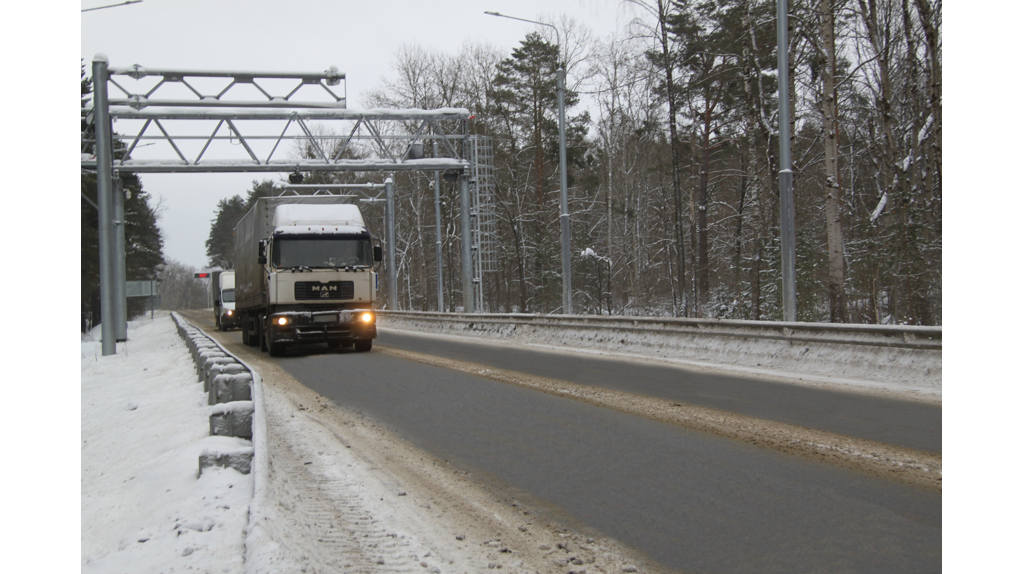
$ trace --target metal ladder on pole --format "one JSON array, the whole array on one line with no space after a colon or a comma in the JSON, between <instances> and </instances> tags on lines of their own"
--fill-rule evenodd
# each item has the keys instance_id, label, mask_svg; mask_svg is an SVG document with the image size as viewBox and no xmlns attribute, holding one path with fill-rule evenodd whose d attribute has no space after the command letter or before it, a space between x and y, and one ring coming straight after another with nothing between
<instances>
[{"instance_id":1,"label":"metal ladder on pole","mask_svg":"<svg viewBox=\"0 0 1024 574\"><path fill-rule=\"evenodd\" d=\"M483 274L498 271L497 217L495 202L495 186L493 136L471 135L469 139L471 169L472 203L471 213L473 265L473 294L475 301L475 308L480 311L484 311L483 283Z\"/></svg>"}]
</instances>

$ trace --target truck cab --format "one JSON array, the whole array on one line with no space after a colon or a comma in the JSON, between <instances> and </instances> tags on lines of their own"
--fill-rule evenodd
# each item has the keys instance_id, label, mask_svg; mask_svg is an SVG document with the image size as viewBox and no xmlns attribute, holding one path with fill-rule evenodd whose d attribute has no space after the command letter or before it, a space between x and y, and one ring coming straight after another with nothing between
<instances>
[{"instance_id":1,"label":"truck cab","mask_svg":"<svg viewBox=\"0 0 1024 574\"><path fill-rule=\"evenodd\" d=\"M235 273L232 271L225 271L220 273L215 279L217 284L215 305L216 325L218 330L223 331L240 327L241 323L238 315L235 310Z\"/></svg>"},{"instance_id":2,"label":"truck cab","mask_svg":"<svg viewBox=\"0 0 1024 574\"><path fill-rule=\"evenodd\" d=\"M324 343L331 348L353 347L360 352L370 351L377 335L374 305L378 277L373 267L381 261L381 254L363 220L357 206L340 202L338 196L288 196L261 199L236 227L235 265L240 276L238 306L243 322L243 343L258 346L278 357L291 345Z\"/></svg>"}]
</instances>

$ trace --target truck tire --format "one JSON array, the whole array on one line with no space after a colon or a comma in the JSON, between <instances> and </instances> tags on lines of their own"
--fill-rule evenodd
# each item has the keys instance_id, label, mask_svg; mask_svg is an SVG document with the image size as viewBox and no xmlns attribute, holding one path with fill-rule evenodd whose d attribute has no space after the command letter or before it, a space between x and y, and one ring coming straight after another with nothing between
<instances>
[{"instance_id":1,"label":"truck tire","mask_svg":"<svg viewBox=\"0 0 1024 574\"><path fill-rule=\"evenodd\" d=\"M245 346L251 346L249 342L248 318L243 314L241 321L242 341Z\"/></svg>"},{"instance_id":2,"label":"truck tire","mask_svg":"<svg viewBox=\"0 0 1024 574\"><path fill-rule=\"evenodd\" d=\"M367 352L372 349L373 339L361 339L354 342L355 350L358 352Z\"/></svg>"},{"instance_id":3,"label":"truck tire","mask_svg":"<svg viewBox=\"0 0 1024 574\"><path fill-rule=\"evenodd\" d=\"M265 337L267 349L271 357L280 357L285 355L286 344L276 342L273 330L268 328L265 333Z\"/></svg>"}]
</instances>

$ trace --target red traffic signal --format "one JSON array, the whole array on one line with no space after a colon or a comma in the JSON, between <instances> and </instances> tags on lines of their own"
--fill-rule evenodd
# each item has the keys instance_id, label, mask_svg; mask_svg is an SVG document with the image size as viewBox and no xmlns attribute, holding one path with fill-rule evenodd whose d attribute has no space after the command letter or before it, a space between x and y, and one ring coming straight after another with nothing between
<instances>
[{"instance_id":1,"label":"red traffic signal","mask_svg":"<svg viewBox=\"0 0 1024 574\"><path fill-rule=\"evenodd\" d=\"M194 274L195 278L209 278L212 274L208 272L197 272L195 273Z\"/></svg>"}]
</instances>

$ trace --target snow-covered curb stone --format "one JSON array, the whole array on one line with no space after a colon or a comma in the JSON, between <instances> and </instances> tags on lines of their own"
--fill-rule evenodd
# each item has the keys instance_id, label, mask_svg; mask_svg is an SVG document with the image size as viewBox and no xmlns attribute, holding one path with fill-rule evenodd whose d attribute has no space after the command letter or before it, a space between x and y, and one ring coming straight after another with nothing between
<instances>
[{"instance_id":1,"label":"snow-covered curb stone","mask_svg":"<svg viewBox=\"0 0 1024 574\"><path fill-rule=\"evenodd\" d=\"M249 505L249 520L245 530L245 563L247 572L265 572L279 546L265 524L267 513L264 507L272 504L268 499L269 458L267 452L266 410L262 382L259 373L237 357L221 347L222 351L242 365L251 377L250 391L251 401L251 451L246 449L206 451L200 456L200 465L203 461L212 466L230 466L244 473L246 468L253 478L253 497ZM191 335L196 335L196 339L204 344L220 345L208 337L200 330L190 325L182 318L173 314L180 333L194 350Z\"/></svg>"},{"instance_id":2,"label":"snow-covered curb stone","mask_svg":"<svg viewBox=\"0 0 1024 574\"><path fill-rule=\"evenodd\" d=\"M190 324L176 313L171 313L177 326L179 335L184 339L196 364L199 381L203 382L211 407L209 412L210 430L211 435L252 439L254 404L250 399L253 394L249 384L255 384L256 378L248 367L200 330ZM255 448L217 452L204 451L199 458L199 473L212 466L230 467L246 474L250 472ZM232 372L236 374L215 374Z\"/></svg>"},{"instance_id":3,"label":"snow-covered curb stone","mask_svg":"<svg viewBox=\"0 0 1024 574\"><path fill-rule=\"evenodd\" d=\"M210 405L238 401L251 401L252 393L251 394L252 374L248 372L217 374L207 387Z\"/></svg>"},{"instance_id":4,"label":"snow-covered curb stone","mask_svg":"<svg viewBox=\"0 0 1024 574\"><path fill-rule=\"evenodd\" d=\"M254 407L251 401L232 401L215 405L210 410L210 421L211 435L222 436L229 436L252 439L252 415Z\"/></svg>"},{"instance_id":5,"label":"snow-covered curb stone","mask_svg":"<svg viewBox=\"0 0 1024 574\"><path fill-rule=\"evenodd\" d=\"M212 452L206 448L200 455L200 475L204 468L218 467L223 468L232 468L243 474L250 474L251 470L251 462L254 450L253 448L249 447L228 451Z\"/></svg>"},{"instance_id":6,"label":"snow-covered curb stone","mask_svg":"<svg viewBox=\"0 0 1024 574\"><path fill-rule=\"evenodd\" d=\"M210 391L217 376L224 375L231 375L243 373L249 374L249 369L236 361L231 363L215 363L209 366L206 370L206 377L204 381L204 391ZM213 401L209 404L214 404L221 401Z\"/></svg>"}]
</instances>

